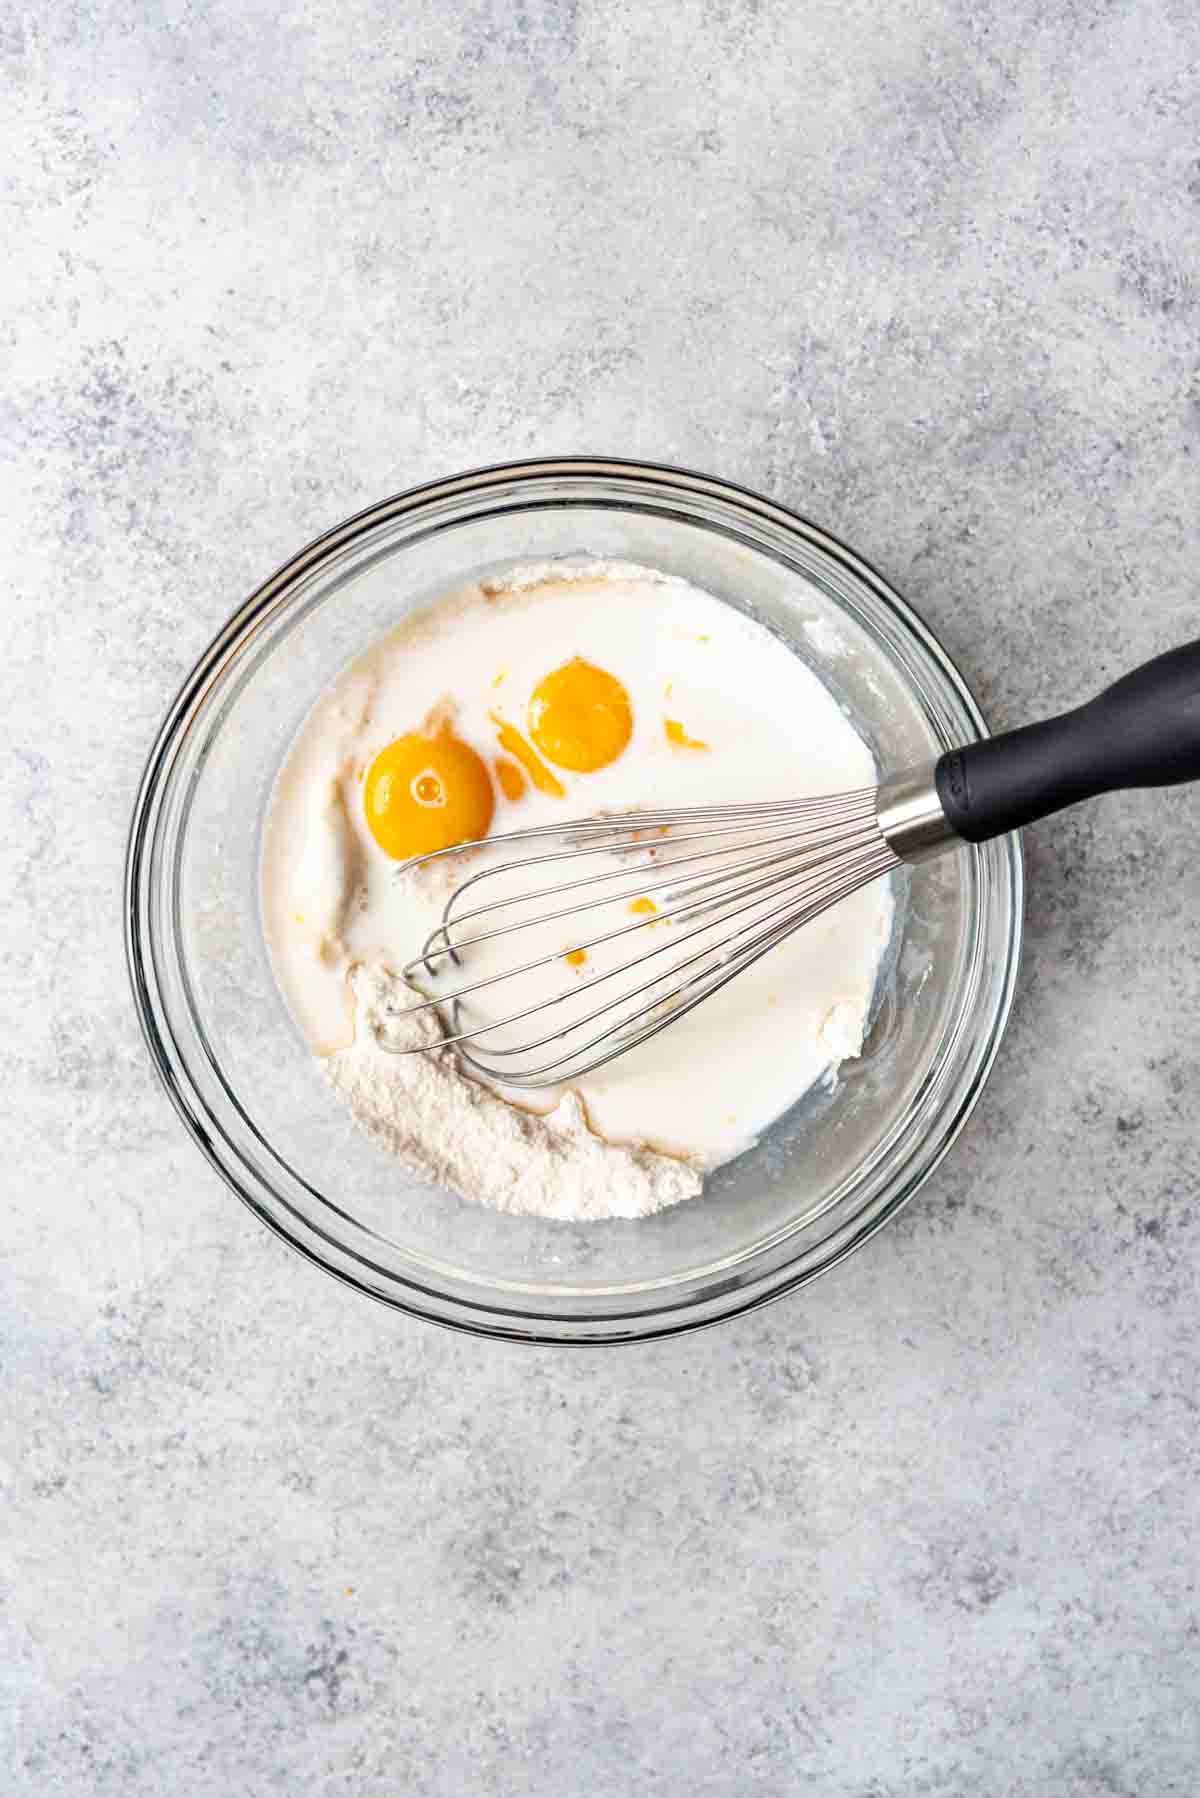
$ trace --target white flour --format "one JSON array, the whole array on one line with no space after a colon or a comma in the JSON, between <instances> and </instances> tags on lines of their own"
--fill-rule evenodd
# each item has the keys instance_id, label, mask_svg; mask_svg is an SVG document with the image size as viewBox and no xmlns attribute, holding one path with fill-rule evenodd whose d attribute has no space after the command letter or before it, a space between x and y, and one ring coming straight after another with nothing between
<instances>
[{"instance_id":1,"label":"white flour","mask_svg":"<svg viewBox=\"0 0 1200 1798\"><path fill-rule=\"evenodd\" d=\"M568 1091L553 1112L541 1118L515 1108L463 1076L452 1050L398 1056L380 1044L436 1043L441 1034L431 1012L402 1016L421 996L380 965L359 966L350 977L357 1011L354 1044L324 1059L327 1075L361 1127L422 1177L503 1211L578 1221L646 1216L699 1194L703 1177L685 1163L647 1149L613 1145L591 1133L580 1097Z\"/></svg>"}]
</instances>

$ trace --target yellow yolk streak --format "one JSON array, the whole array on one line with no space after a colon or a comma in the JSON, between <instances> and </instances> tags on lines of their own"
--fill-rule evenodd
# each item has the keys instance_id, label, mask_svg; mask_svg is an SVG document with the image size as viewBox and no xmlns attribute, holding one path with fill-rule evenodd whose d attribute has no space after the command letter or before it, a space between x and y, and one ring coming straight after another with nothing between
<instances>
[{"instance_id":1,"label":"yellow yolk streak","mask_svg":"<svg viewBox=\"0 0 1200 1798\"><path fill-rule=\"evenodd\" d=\"M633 914L656 914L658 909L654 901L648 897L640 897L631 902L628 909Z\"/></svg>"},{"instance_id":2,"label":"yellow yolk streak","mask_svg":"<svg viewBox=\"0 0 1200 1798\"><path fill-rule=\"evenodd\" d=\"M689 737L681 723L672 719L665 719L664 723L665 731L668 740L673 747L694 750L708 750L709 746L707 742Z\"/></svg>"},{"instance_id":3,"label":"yellow yolk streak","mask_svg":"<svg viewBox=\"0 0 1200 1798\"><path fill-rule=\"evenodd\" d=\"M553 773L545 766L525 739L515 727L505 722L493 713L490 718L497 727L497 738L501 748L520 762L534 787L539 791L551 797L565 798L566 790Z\"/></svg>"},{"instance_id":4,"label":"yellow yolk streak","mask_svg":"<svg viewBox=\"0 0 1200 1798\"><path fill-rule=\"evenodd\" d=\"M494 765L499 784L504 795L510 802L516 802L523 796L526 786L525 777L520 768L516 763L503 757L496 757Z\"/></svg>"}]
</instances>

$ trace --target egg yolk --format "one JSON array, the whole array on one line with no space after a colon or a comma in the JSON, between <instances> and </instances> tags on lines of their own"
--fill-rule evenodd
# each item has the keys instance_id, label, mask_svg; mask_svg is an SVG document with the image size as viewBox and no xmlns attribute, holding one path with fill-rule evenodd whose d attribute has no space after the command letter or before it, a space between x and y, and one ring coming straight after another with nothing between
<instances>
[{"instance_id":1,"label":"egg yolk","mask_svg":"<svg viewBox=\"0 0 1200 1798\"><path fill-rule=\"evenodd\" d=\"M574 772L593 772L609 765L624 751L631 738L633 726L632 708L626 690L615 677L578 656L549 674L535 687L529 706L529 730L534 743L549 761Z\"/></svg>"},{"instance_id":2,"label":"egg yolk","mask_svg":"<svg viewBox=\"0 0 1200 1798\"><path fill-rule=\"evenodd\" d=\"M577 969L583 966L587 960L587 952L580 947L567 952L564 957L565 961L572 967Z\"/></svg>"},{"instance_id":3,"label":"egg yolk","mask_svg":"<svg viewBox=\"0 0 1200 1798\"><path fill-rule=\"evenodd\" d=\"M656 914L658 909L654 901L646 896L634 899L629 906L629 912L636 915L643 914Z\"/></svg>"},{"instance_id":4,"label":"egg yolk","mask_svg":"<svg viewBox=\"0 0 1200 1798\"><path fill-rule=\"evenodd\" d=\"M400 861L482 838L490 829L494 808L494 795L485 762L446 725L434 737L416 731L397 738L380 751L367 772L363 795L366 820L373 839L390 856Z\"/></svg>"}]
</instances>

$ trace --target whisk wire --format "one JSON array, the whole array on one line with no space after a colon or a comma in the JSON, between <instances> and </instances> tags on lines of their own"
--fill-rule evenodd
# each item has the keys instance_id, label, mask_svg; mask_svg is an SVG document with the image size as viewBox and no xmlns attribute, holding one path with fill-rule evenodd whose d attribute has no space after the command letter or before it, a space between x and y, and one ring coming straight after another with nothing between
<instances>
[{"instance_id":1,"label":"whisk wire","mask_svg":"<svg viewBox=\"0 0 1200 1798\"><path fill-rule=\"evenodd\" d=\"M465 956L516 934L659 893L663 901L648 914L466 982L405 1008L406 1014L440 1008L452 1024L437 1046L454 1046L465 1065L489 1079L510 1087L553 1086L604 1065L686 1015L790 935L853 891L900 864L876 823L874 791L862 791L810 800L654 810L534 828L485 843L487 850L554 838L567 846L479 870L456 887L420 954L403 970L406 978L422 967L433 977L444 960L463 968ZM497 1016L474 1021L465 1001L578 955L588 955L652 927L664 925L663 940L569 985ZM554 873L565 861L602 854L616 858L620 866L554 882ZM517 1042L497 1040L533 1018L549 1018L573 1001L577 1011L539 1033L520 1032ZM489 880L503 885L516 879L519 888L463 910L462 899ZM553 908L512 920L512 910L549 898ZM504 914L511 920L463 937L465 926ZM593 1006L586 997L616 982L620 988ZM549 1058L530 1066L529 1058L552 1044L562 1047ZM527 884L533 869L548 877L547 885ZM564 906L559 900L577 892L588 896ZM602 1027L580 1042L580 1035L599 1022ZM648 973L663 955L673 959ZM396 1052L420 1052L416 1044Z\"/></svg>"},{"instance_id":2,"label":"whisk wire","mask_svg":"<svg viewBox=\"0 0 1200 1798\"><path fill-rule=\"evenodd\" d=\"M790 912L783 922L751 939L735 957L726 957L713 967L713 977L692 998L677 1006L670 1002L704 977L692 976L673 990L606 1028L587 1043L537 1068L524 1070L520 1076L482 1061L471 1048L461 1052L465 1061L477 1071L505 1085L530 1088L560 1084L564 1078L577 1078L607 1064L681 1019L793 933L865 883L895 867L895 859L880 855L876 866L856 869L855 875L798 912ZM633 1035L624 1034L630 1025L667 1006L671 1008ZM577 1058L602 1041L613 1045L604 1053L582 1063ZM567 1032L557 1032L522 1048L526 1053ZM671 973L706 957L703 951L672 969ZM610 1004L589 1015L593 1018L612 1008ZM476 1040L478 1032L469 1032L464 1040ZM586 1020L581 1020L567 1029L578 1029ZM651 987L662 983L658 980L646 984Z\"/></svg>"},{"instance_id":3,"label":"whisk wire","mask_svg":"<svg viewBox=\"0 0 1200 1798\"><path fill-rule=\"evenodd\" d=\"M674 873L654 882L639 880L623 891L546 912L466 938L450 937L451 928L464 926L470 919L546 896L539 890L528 890L452 916L449 909L463 889L458 889L444 913L443 920L427 940L420 954L402 970L406 978L422 965L432 974L434 957L448 957L457 962L461 952L508 935L590 910L674 889L674 897L689 900L689 904L639 917L635 924L571 947L585 950L620 935L683 915L691 910L695 895L721 886L731 878L728 870L707 875L677 887ZM820 865L833 857L851 834L847 829L834 838L790 849L786 854L756 858L739 866L739 876L781 863L795 870ZM558 893L628 874L625 869L558 886ZM678 867L711 858L711 854L671 858L655 864L657 869ZM783 841L795 842L794 834L786 833L753 840L750 846L758 850ZM543 963L558 959L563 950L542 958ZM525 963L519 971L523 972L540 963ZM741 889L734 888L725 897L736 897ZM473 877L477 881L487 878L487 873Z\"/></svg>"},{"instance_id":4,"label":"whisk wire","mask_svg":"<svg viewBox=\"0 0 1200 1798\"><path fill-rule=\"evenodd\" d=\"M648 814L635 814L639 822L635 827L626 819L617 824L585 820L566 827L545 827L556 835L569 834L583 828L615 830L617 835L630 838L628 844L615 846L608 839L542 856L528 857L505 863L499 868L486 868L470 876L457 887L447 903L441 924L430 935L419 956L406 966L406 974L435 954L454 953L486 938L460 940L452 946L447 939L441 949L433 947L438 936L446 938L451 923L464 924L472 918L502 906L507 907L546 896L543 888L508 895L466 912L458 911L452 919L451 913L469 890L488 880L526 868L543 867L551 863L597 854L619 855L641 851L653 856L668 840L653 845L637 840L644 836L646 826L641 822ZM691 856L672 856L655 865L676 867L749 848L761 848L780 841L796 842L794 827L765 838L746 838L743 831L732 828L725 831L706 831L670 837L669 846L695 841L710 841L717 836L734 836L738 842L728 849L708 849ZM558 894L624 877L629 870L624 866L559 884L555 890ZM825 829L846 828L860 821L857 813L852 816L840 815L838 825L830 825ZM630 898L657 889L638 884L619 898ZM544 922L577 908L567 907L561 912L545 914L527 923ZM825 840L818 829L808 831L810 848ZM507 840L542 833L538 830L513 834ZM419 860L426 863L447 852L440 851ZM408 863L397 872L403 874L419 863ZM793 808L781 808L788 814ZM610 902L608 896L599 903ZM862 795L865 802L871 795ZM667 816L662 813L649 816ZM512 928L528 927L524 924Z\"/></svg>"}]
</instances>

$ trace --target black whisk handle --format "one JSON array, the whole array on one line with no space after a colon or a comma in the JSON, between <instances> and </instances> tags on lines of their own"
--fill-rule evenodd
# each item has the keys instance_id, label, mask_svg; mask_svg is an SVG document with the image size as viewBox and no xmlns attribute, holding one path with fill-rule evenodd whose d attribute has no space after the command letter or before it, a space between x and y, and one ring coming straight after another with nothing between
<instances>
[{"instance_id":1,"label":"black whisk handle","mask_svg":"<svg viewBox=\"0 0 1200 1798\"><path fill-rule=\"evenodd\" d=\"M949 827L966 841L984 841L1097 795L1127 788L1165 786L1200 779L1200 641L1169 651L1127 675L1085 705L1056 718L1009 732L943 755L936 767L937 792Z\"/></svg>"}]
</instances>

